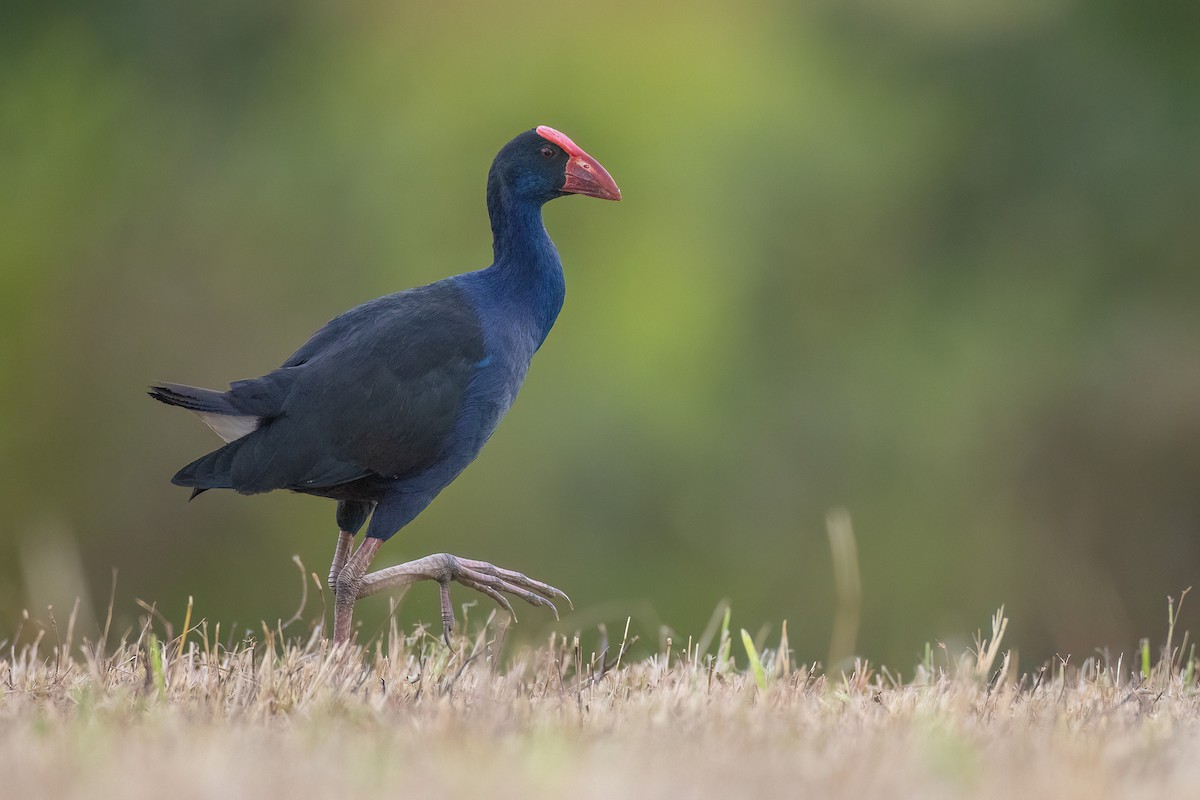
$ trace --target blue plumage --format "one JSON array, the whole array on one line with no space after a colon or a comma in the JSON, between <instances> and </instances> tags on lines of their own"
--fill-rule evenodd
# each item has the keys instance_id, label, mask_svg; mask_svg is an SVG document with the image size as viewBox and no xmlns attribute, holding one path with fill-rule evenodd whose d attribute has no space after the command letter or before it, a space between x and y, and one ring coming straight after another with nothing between
<instances>
[{"instance_id":1,"label":"blue plumage","mask_svg":"<svg viewBox=\"0 0 1200 800\"><path fill-rule=\"evenodd\" d=\"M151 397L197 412L228 444L180 469L172 481L198 492L225 487L247 494L284 489L337 499L341 536L352 536L370 516L367 536L373 550L414 518L474 459L516 397L533 356L550 331L564 302L565 286L560 257L542 223L541 208L549 200L572 193L619 200L620 191L604 169L563 135L545 127L520 134L499 152L488 175L487 197L494 244L494 263L487 268L370 301L328 322L278 369L259 378L235 382L226 393L169 383L151 387ZM346 554L341 538L334 568ZM509 584L499 589L521 594Z\"/></svg>"}]
</instances>

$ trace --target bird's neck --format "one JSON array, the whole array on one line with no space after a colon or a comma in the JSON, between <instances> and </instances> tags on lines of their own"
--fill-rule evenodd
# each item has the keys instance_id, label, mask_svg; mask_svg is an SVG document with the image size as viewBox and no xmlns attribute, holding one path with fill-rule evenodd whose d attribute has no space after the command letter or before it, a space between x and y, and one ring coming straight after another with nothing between
<instances>
[{"instance_id":1,"label":"bird's neck","mask_svg":"<svg viewBox=\"0 0 1200 800\"><path fill-rule=\"evenodd\" d=\"M560 256L543 225L540 202L510 197L501 187L489 186L488 205L493 235L494 262L487 271L498 300L517 304L531 312L539 346L551 328L561 308L565 295L565 285Z\"/></svg>"}]
</instances>

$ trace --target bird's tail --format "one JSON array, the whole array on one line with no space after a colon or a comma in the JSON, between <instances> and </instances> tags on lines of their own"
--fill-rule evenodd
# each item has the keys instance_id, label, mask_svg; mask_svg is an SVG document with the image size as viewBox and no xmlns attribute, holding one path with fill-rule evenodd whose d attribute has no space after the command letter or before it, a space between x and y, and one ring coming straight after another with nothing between
<instances>
[{"instance_id":1,"label":"bird's tail","mask_svg":"<svg viewBox=\"0 0 1200 800\"><path fill-rule=\"evenodd\" d=\"M179 470L172 479L173 484L193 488L192 498L205 491L217 488L233 488L232 469L234 459L244 443L244 438L262 425L262 417L247 414L237 406L229 393L178 384L162 383L150 387L149 396L166 404L184 408L195 413L228 444L201 457Z\"/></svg>"},{"instance_id":2,"label":"bird's tail","mask_svg":"<svg viewBox=\"0 0 1200 800\"><path fill-rule=\"evenodd\" d=\"M233 460L243 443L241 440L236 440L221 448L203 456L180 469L172 478L172 484L194 488L190 500L205 491L217 488L233 488L231 473Z\"/></svg>"},{"instance_id":3,"label":"bird's tail","mask_svg":"<svg viewBox=\"0 0 1200 800\"><path fill-rule=\"evenodd\" d=\"M231 393L183 385L165 383L152 386L148 393L151 397L167 404L184 408L196 413L206 425L226 442L232 442L257 430L262 423L262 417L254 414L248 414L237 405Z\"/></svg>"},{"instance_id":4,"label":"bird's tail","mask_svg":"<svg viewBox=\"0 0 1200 800\"><path fill-rule=\"evenodd\" d=\"M153 398L169 405L178 406L199 413L234 415L241 415L245 413L235 408L226 392L170 383L152 385L147 393Z\"/></svg>"}]
</instances>

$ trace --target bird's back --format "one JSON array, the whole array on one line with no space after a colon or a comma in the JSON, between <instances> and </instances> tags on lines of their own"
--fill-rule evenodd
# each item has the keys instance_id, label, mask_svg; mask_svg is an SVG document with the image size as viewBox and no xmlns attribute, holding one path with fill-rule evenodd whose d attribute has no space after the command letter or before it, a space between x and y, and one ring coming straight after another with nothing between
<instances>
[{"instance_id":1,"label":"bird's back","mask_svg":"<svg viewBox=\"0 0 1200 800\"><path fill-rule=\"evenodd\" d=\"M225 395L231 405L260 419L257 429L181 469L174 482L199 489L230 488L247 494L283 488L322 494L321 490L372 477L398 481L432 467L445 453L473 373L484 356L483 332L476 312L460 288L450 279L370 301L330 321L278 369L260 378L236 382Z\"/></svg>"}]
</instances>

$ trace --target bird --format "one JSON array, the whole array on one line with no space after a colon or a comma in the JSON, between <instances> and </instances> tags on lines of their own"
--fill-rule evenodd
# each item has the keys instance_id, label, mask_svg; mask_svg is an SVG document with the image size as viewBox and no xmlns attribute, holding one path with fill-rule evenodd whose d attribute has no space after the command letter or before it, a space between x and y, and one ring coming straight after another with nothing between
<instances>
[{"instance_id":1,"label":"bird","mask_svg":"<svg viewBox=\"0 0 1200 800\"><path fill-rule=\"evenodd\" d=\"M493 261L490 266L370 300L330 320L278 368L260 377L233 382L226 392L167 382L154 384L147 393L156 400L194 412L226 444L182 467L171 482L192 489L191 498L211 489L230 489L246 495L281 489L335 500L338 535L327 583L334 593L333 645L349 642L355 603L368 595L427 579L439 583L443 634L448 642L454 623L448 584L456 582L484 593L516 617L505 593L558 613L554 600L571 602L563 591L519 572L443 552L368 573L380 546L415 518L474 460L516 398L533 357L547 337L564 303L565 282L561 258L542 221L542 207L550 200L576 194L618 202L622 194L608 171L564 133L544 125L520 133L500 149L488 171L486 198L493 239ZM355 549L355 537L366 524L365 537Z\"/></svg>"}]
</instances>

